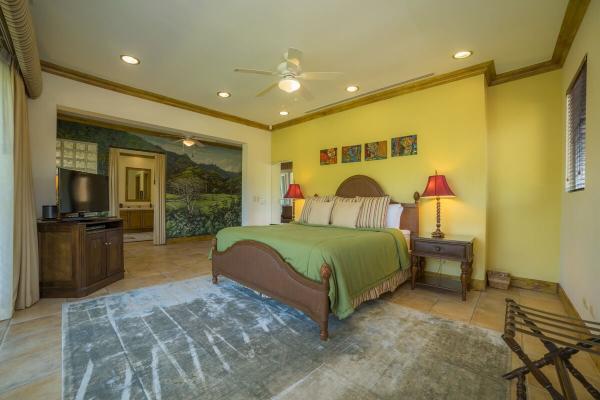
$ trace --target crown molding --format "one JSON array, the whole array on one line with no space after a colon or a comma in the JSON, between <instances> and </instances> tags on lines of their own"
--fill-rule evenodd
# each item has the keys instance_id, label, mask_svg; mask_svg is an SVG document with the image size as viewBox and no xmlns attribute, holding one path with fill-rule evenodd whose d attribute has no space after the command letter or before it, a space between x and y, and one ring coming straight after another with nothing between
<instances>
[{"instance_id":1,"label":"crown molding","mask_svg":"<svg viewBox=\"0 0 600 400\"><path fill-rule=\"evenodd\" d=\"M58 65L45 61L41 61L42 71L70 79L102 88L128 95L186 110L228 121L264 130L269 130L269 126L261 123L218 111L191 103L158 94L98 77Z\"/></svg>"},{"instance_id":2,"label":"crown molding","mask_svg":"<svg viewBox=\"0 0 600 400\"><path fill-rule=\"evenodd\" d=\"M274 125L271 130L277 130L319 118L376 102L448 83L467 78L483 74L487 77L494 68L493 60L461 69L447 73L416 81L350 100L346 102L322 109L318 111Z\"/></svg>"},{"instance_id":3,"label":"crown molding","mask_svg":"<svg viewBox=\"0 0 600 400\"><path fill-rule=\"evenodd\" d=\"M492 86L560 69L563 65L591 0L570 0L567 6L552 58L550 60L498 74L496 73L494 60L470 67L393 88L322 109L317 112L312 113L272 126L272 130L277 130L364 105L439 85L459 80L484 73L487 85Z\"/></svg>"},{"instance_id":4,"label":"crown molding","mask_svg":"<svg viewBox=\"0 0 600 400\"><path fill-rule=\"evenodd\" d=\"M264 130L278 130L336 113L402 95L471 77L483 74L488 86L492 86L509 82L548 72L562 68L591 0L569 0L551 60L497 74L493 60L440 75L412 82L367 95L358 97L272 126L190 103L108 80L44 61L41 62L43 71L106 89L194 112Z\"/></svg>"}]
</instances>

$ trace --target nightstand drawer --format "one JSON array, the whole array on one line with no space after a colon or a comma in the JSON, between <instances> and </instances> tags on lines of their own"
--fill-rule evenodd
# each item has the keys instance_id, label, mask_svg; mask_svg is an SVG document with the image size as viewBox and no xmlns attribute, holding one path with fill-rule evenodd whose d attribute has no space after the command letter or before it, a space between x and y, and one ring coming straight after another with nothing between
<instances>
[{"instance_id":1,"label":"nightstand drawer","mask_svg":"<svg viewBox=\"0 0 600 400\"><path fill-rule=\"evenodd\" d=\"M414 242L414 248L413 252L422 255L429 255L433 257L440 256L454 258L460 260L465 260L469 258L466 252L467 247L463 245L459 244L445 243L435 243L418 240Z\"/></svg>"}]
</instances>

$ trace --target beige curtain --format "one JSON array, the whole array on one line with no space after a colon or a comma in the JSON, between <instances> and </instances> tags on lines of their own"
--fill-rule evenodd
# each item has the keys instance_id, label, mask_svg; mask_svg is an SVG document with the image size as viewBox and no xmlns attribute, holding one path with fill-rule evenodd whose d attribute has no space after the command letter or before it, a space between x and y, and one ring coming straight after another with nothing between
<instances>
[{"instance_id":1,"label":"beige curtain","mask_svg":"<svg viewBox=\"0 0 600 400\"><path fill-rule=\"evenodd\" d=\"M41 67L36 38L32 17L29 8L29 2L26 0L0 0L0 9L2 17L8 32L2 32L5 38L16 58L27 89L28 93L31 98L35 98L39 97L42 91L42 80Z\"/></svg>"},{"instance_id":2,"label":"beige curtain","mask_svg":"<svg viewBox=\"0 0 600 400\"><path fill-rule=\"evenodd\" d=\"M110 216L119 217L119 197L118 166L120 151L118 148L110 148L109 151L109 212Z\"/></svg>"},{"instance_id":3,"label":"beige curtain","mask_svg":"<svg viewBox=\"0 0 600 400\"><path fill-rule=\"evenodd\" d=\"M14 101L14 198L13 253L13 296L16 309L23 309L32 305L39 300L39 275L38 248L35 204L34 199L27 108L27 98L24 83L18 71L13 67Z\"/></svg>"},{"instance_id":4,"label":"beige curtain","mask_svg":"<svg viewBox=\"0 0 600 400\"><path fill-rule=\"evenodd\" d=\"M14 215L13 211L14 191L14 139L14 91L9 60L5 60L0 51L0 187L2 204L0 208L0 321L11 318L14 310L13 283L13 227Z\"/></svg>"},{"instance_id":5,"label":"beige curtain","mask_svg":"<svg viewBox=\"0 0 600 400\"><path fill-rule=\"evenodd\" d=\"M157 154L155 157L155 181L153 198L155 199L154 203L154 220L153 243L156 245L161 245L166 243L166 232L165 219L166 215L165 210L166 181L165 162L165 155L161 154Z\"/></svg>"}]
</instances>

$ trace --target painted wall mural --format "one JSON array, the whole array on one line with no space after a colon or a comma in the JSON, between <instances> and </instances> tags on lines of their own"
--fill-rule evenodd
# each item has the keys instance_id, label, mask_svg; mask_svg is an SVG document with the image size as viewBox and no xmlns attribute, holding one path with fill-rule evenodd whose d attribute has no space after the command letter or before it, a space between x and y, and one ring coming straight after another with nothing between
<instances>
[{"instance_id":1,"label":"painted wall mural","mask_svg":"<svg viewBox=\"0 0 600 400\"><path fill-rule=\"evenodd\" d=\"M97 174L108 175L108 160L110 147L162 153L166 155L166 232L168 238L214 234L223 227L241 225L242 163L242 149L237 147L206 144L202 146L185 147L174 139L112 129L67 121L59 120L57 126L57 138L97 144Z\"/></svg>"}]
</instances>

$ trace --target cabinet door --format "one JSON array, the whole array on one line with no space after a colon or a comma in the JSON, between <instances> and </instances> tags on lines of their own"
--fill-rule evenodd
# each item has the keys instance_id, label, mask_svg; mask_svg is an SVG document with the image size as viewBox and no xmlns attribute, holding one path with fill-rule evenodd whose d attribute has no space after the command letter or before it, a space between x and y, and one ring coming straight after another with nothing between
<instances>
[{"instance_id":1,"label":"cabinet door","mask_svg":"<svg viewBox=\"0 0 600 400\"><path fill-rule=\"evenodd\" d=\"M153 229L154 211L152 210L144 210L142 215L142 228L145 229L151 230Z\"/></svg>"},{"instance_id":2,"label":"cabinet door","mask_svg":"<svg viewBox=\"0 0 600 400\"><path fill-rule=\"evenodd\" d=\"M106 273L106 235L104 231L99 232L92 232L86 233L85 263L86 283L86 287L105 278L107 274Z\"/></svg>"},{"instance_id":3,"label":"cabinet door","mask_svg":"<svg viewBox=\"0 0 600 400\"><path fill-rule=\"evenodd\" d=\"M132 230L135 229L141 229L142 227L142 211L140 210L137 210L133 211L129 211L129 221L128 229Z\"/></svg>"},{"instance_id":4,"label":"cabinet door","mask_svg":"<svg viewBox=\"0 0 600 400\"><path fill-rule=\"evenodd\" d=\"M123 245L122 241L123 237L123 232L119 229L115 229L106 231L107 247L107 275L109 276L113 274L118 273L123 271Z\"/></svg>"}]
</instances>

